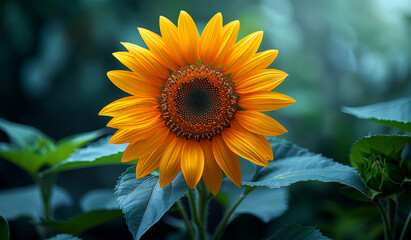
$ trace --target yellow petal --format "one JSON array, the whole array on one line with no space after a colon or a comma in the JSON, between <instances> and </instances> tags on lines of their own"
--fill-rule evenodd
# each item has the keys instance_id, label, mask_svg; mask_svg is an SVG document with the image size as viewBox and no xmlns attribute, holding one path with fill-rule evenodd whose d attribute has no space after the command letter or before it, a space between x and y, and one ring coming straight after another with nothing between
<instances>
[{"instance_id":1,"label":"yellow petal","mask_svg":"<svg viewBox=\"0 0 411 240\"><path fill-rule=\"evenodd\" d=\"M129 97L122 98L111 103L104 107L99 113L99 115L107 116L111 116L113 117L119 114L134 108L138 108L145 107L149 106L154 108L159 105L159 101L156 98L142 97L131 96Z\"/></svg>"},{"instance_id":2,"label":"yellow petal","mask_svg":"<svg viewBox=\"0 0 411 240\"><path fill-rule=\"evenodd\" d=\"M202 64L206 65L212 62L217 54L221 46L222 36L222 21L223 21L221 13L217 13L208 23L204 29L200 39L199 50L200 57Z\"/></svg>"},{"instance_id":3,"label":"yellow petal","mask_svg":"<svg viewBox=\"0 0 411 240\"><path fill-rule=\"evenodd\" d=\"M195 140L187 140L184 145L181 154L181 169L183 173L186 182L188 186L192 189L196 186L201 178L203 172L204 166L204 155L203 151L199 142Z\"/></svg>"},{"instance_id":4,"label":"yellow petal","mask_svg":"<svg viewBox=\"0 0 411 240\"><path fill-rule=\"evenodd\" d=\"M166 148L160 161L159 172L160 187L164 187L171 183L180 171L181 169L181 151L186 139L182 137L175 136L170 145Z\"/></svg>"},{"instance_id":5,"label":"yellow petal","mask_svg":"<svg viewBox=\"0 0 411 240\"><path fill-rule=\"evenodd\" d=\"M200 141L204 154L204 169L202 178L204 182L214 196L218 193L222 183L222 172L214 157L212 149L211 143L212 142L207 139Z\"/></svg>"},{"instance_id":6,"label":"yellow petal","mask_svg":"<svg viewBox=\"0 0 411 240\"><path fill-rule=\"evenodd\" d=\"M268 91L260 91L244 94L240 94L240 97L238 101L238 105L243 108L248 110L265 111L270 111L279 109L287 106L295 102L295 100L288 96L280 93Z\"/></svg>"},{"instance_id":7,"label":"yellow petal","mask_svg":"<svg viewBox=\"0 0 411 240\"><path fill-rule=\"evenodd\" d=\"M140 111L136 111L135 109L130 110L116 116L111 120L109 122L107 125L109 127L118 129L123 128L142 128L152 124L161 116L161 112L157 109L148 107L145 109L140 109Z\"/></svg>"},{"instance_id":8,"label":"yellow petal","mask_svg":"<svg viewBox=\"0 0 411 240\"><path fill-rule=\"evenodd\" d=\"M254 55L254 57L241 68L234 72L231 78L233 82L238 82L246 80L249 76L258 71L266 68L274 61L278 54L278 50L268 50L261 52Z\"/></svg>"},{"instance_id":9,"label":"yellow petal","mask_svg":"<svg viewBox=\"0 0 411 240\"><path fill-rule=\"evenodd\" d=\"M160 86L163 84L163 79L157 77L146 71L131 53L127 52L116 52L112 54L123 64L131 70L136 74L138 78L146 80L149 83L153 85Z\"/></svg>"},{"instance_id":10,"label":"yellow petal","mask_svg":"<svg viewBox=\"0 0 411 240\"><path fill-rule=\"evenodd\" d=\"M181 66L185 66L187 62L186 61L183 54L178 31L177 27L168 19L162 16L160 18L160 28L161 34L166 45L169 55L173 57L173 58L177 64Z\"/></svg>"},{"instance_id":11,"label":"yellow petal","mask_svg":"<svg viewBox=\"0 0 411 240\"><path fill-rule=\"evenodd\" d=\"M258 49L261 43L263 36L263 31L258 31L247 36L242 39L234 45L234 49L230 54L225 57L222 67L223 72L227 74L232 73L238 69L244 66L254 55Z\"/></svg>"},{"instance_id":12,"label":"yellow petal","mask_svg":"<svg viewBox=\"0 0 411 240\"><path fill-rule=\"evenodd\" d=\"M239 124L246 129L252 132L263 135L270 136L275 136L283 134L287 132L285 128L274 119L264 114L257 111L249 110L243 110L235 113L235 117Z\"/></svg>"},{"instance_id":13,"label":"yellow petal","mask_svg":"<svg viewBox=\"0 0 411 240\"><path fill-rule=\"evenodd\" d=\"M224 26L222 30L222 41L221 46L213 62L213 65L218 67L218 66L222 65L224 59L226 55L231 53L234 47L235 42L236 42L240 26L240 22L237 20L229 23Z\"/></svg>"},{"instance_id":14,"label":"yellow petal","mask_svg":"<svg viewBox=\"0 0 411 240\"><path fill-rule=\"evenodd\" d=\"M147 138L147 135L152 133L153 130L160 127L164 125L164 120L163 118L159 118L151 124L140 128L128 128L120 129L110 138L109 143L114 144L120 144L133 142L141 140Z\"/></svg>"},{"instance_id":15,"label":"yellow petal","mask_svg":"<svg viewBox=\"0 0 411 240\"><path fill-rule=\"evenodd\" d=\"M153 133L149 135L148 138L131 143L124 152L122 158L122 162L126 162L129 161L134 160L147 155L151 153L157 149L158 147L162 145L164 141L168 138L168 135L170 135L170 130L166 127L161 127L163 128L156 129L151 132Z\"/></svg>"},{"instance_id":16,"label":"yellow petal","mask_svg":"<svg viewBox=\"0 0 411 240\"><path fill-rule=\"evenodd\" d=\"M168 53L167 48L163 40L160 36L153 32L143 28L138 28L139 32L147 46L159 62L164 65L167 69L169 69L173 71L177 71L178 67L177 64Z\"/></svg>"},{"instance_id":17,"label":"yellow petal","mask_svg":"<svg viewBox=\"0 0 411 240\"><path fill-rule=\"evenodd\" d=\"M147 155L140 158L137 164L136 171L136 178L140 178L144 177L152 172L159 167L161 158L165 150L166 149L173 138L173 134L169 134L163 143L156 149L150 154Z\"/></svg>"},{"instance_id":18,"label":"yellow petal","mask_svg":"<svg viewBox=\"0 0 411 240\"><path fill-rule=\"evenodd\" d=\"M241 187L241 166L239 161L238 156L229 149L224 141L221 136L214 136L212 140L212 150L216 161L220 167L230 179L233 183L239 187Z\"/></svg>"},{"instance_id":19,"label":"yellow petal","mask_svg":"<svg viewBox=\"0 0 411 240\"><path fill-rule=\"evenodd\" d=\"M262 150L261 146L259 146L257 141L255 141L259 139L253 137L253 135L240 131L231 128L227 128L222 132L222 136L227 145L230 149L232 151L238 155L258 165L263 166L268 166L268 161L273 159L267 154L267 152Z\"/></svg>"},{"instance_id":20,"label":"yellow petal","mask_svg":"<svg viewBox=\"0 0 411 240\"><path fill-rule=\"evenodd\" d=\"M167 68L158 62L154 55L148 50L137 45L125 42L120 43L130 52L133 54L140 66L142 68L149 72L153 75L161 79L166 79L169 75Z\"/></svg>"},{"instance_id":21,"label":"yellow petal","mask_svg":"<svg viewBox=\"0 0 411 240\"><path fill-rule=\"evenodd\" d=\"M157 86L150 83L144 79L139 78L135 73L128 71L118 70L110 71L106 74L111 81L115 85L122 90L130 94L140 96L154 96L156 97L160 95L161 91L160 87Z\"/></svg>"},{"instance_id":22,"label":"yellow petal","mask_svg":"<svg viewBox=\"0 0 411 240\"><path fill-rule=\"evenodd\" d=\"M197 62L199 58L199 46L200 38L198 30L193 20L187 12L181 10L178 22L178 30L180 38L180 43L184 56L186 60L189 64L193 64Z\"/></svg>"},{"instance_id":23,"label":"yellow petal","mask_svg":"<svg viewBox=\"0 0 411 240\"><path fill-rule=\"evenodd\" d=\"M279 85L289 75L282 71L274 69L265 69L257 72L255 75L251 76L247 79L241 81L236 84L236 91L239 93L247 93L257 91L270 91Z\"/></svg>"},{"instance_id":24,"label":"yellow petal","mask_svg":"<svg viewBox=\"0 0 411 240\"><path fill-rule=\"evenodd\" d=\"M273 160L273 153L272 148L266 137L262 135L251 132L242 127L237 121L238 120L234 119L230 123L231 128L241 133L248 142L252 142L253 143L249 146L245 146L245 148L254 148L254 152L255 150L259 156L264 156L262 157L254 157L250 153L251 156L249 160L260 166L267 166L268 162L266 162L266 158L269 161ZM253 150L249 150L249 152L253 152ZM241 147L239 146L235 146L239 148ZM263 159L262 161L258 159Z\"/></svg>"}]
</instances>

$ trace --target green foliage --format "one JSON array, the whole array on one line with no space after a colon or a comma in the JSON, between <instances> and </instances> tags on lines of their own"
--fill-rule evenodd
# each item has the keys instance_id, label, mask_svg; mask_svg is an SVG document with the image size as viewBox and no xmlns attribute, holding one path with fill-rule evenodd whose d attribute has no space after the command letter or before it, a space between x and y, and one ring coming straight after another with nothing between
<instances>
[{"instance_id":1,"label":"green foliage","mask_svg":"<svg viewBox=\"0 0 411 240\"><path fill-rule=\"evenodd\" d=\"M51 238L46 239L48 240L81 240L80 238L67 234L59 234Z\"/></svg>"},{"instance_id":2,"label":"green foliage","mask_svg":"<svg viewBox=\"0 0 411 240\"><path fill-rule=\"evenodd\" d=\"M392 127L399 129L403 131L411 132L411 98L403 98L391 101L360 107L343 107L342 111L346 113L350 114L362 119L369 119L378 122L387 126Z\"/></svg>"},{"instance_id":3,"label":"green foliage","mask_svg":"<svg viewBox=\"0 0 411 240\"><path fill-rule=\"evenodd\" d=\"M312 153L307 150L300 147L287 141L274 138L268 138L273 149L275 160L267 167L257 169L252 181L243 182L243 185L254 187L255 186L264 186L270 188L278 188L290 185L297 182L306 181L332 182L342 184L353 188L365 194L364 186L359 175L354 168L343 165L321 155Z\"/></svg>"},{"instance_id":4,"label":"green foliage","mask_svg":"<svg viewBox=\"0 0 411 240\"><path fill-rule=\"evenodd\" d=\"M167 210L187 192L188 188L181 173L175 178L173 182L163 188L160 188L158 174L154 173L142 178L136 179L135 171L135 167L131 167L121 176L116 188L116 197L121 209L125 215L126 221L130 231L135 239L139 239L150 227L160 220Z\"/></svg>"},{"instance_id":5,"label":"green foliage","mask_svg":"<svg viewBox=\"0 0 411 240\"><path fill-rule=\"evenodd\" d=\"M4 240L8 240L10 239L9 226L7 221L0 215L0 239Z\"/></svg>"},{"instance_id":6,"label":"green foliage","mask_svg":"<svg viewBox=\"0 0 411 240\"><path fill-rule=\"evenodd\" d=\"M86 147L78 150L73 153L70 157L63 161L56 164L49 169L45 171L46 174L59 172L69 170L89 167L118 164L121 164L121 158L122 154L126 148L128 144L112 144L108 143L110 137L106 137L108 138L103 138L94 143L90 144ZM135 161L131 161L124 164L130 164L134 165L137 163Z\"/></svg>"},{"instance_id":7,"label":"green foliage","mask_svg":"<svg viewBox=\"0 0 411 240\"><path fill-rule=\"evenodd\" d=\"M268 239L269 240L329 240L330 238L323 236L319 230L314 227L310 226L303 226L295 224L293 224L284 227Z\"/></svg>"},{"instance_id":8,"label":"green foliage","mask_svg":"<svg viewBox=\"0 0 411 240\"><path fill-rule=\"evenodd\" d=\"M8 135L10 143L0 143L0 156L6 159L20 167L34 176L35 176L40 169L44 167L49 167L66 159L75 150L80 147L81 147L103 135L106 131L102 130L98 130L74 135L56 142L45 135L39 130L32 127L10 122L0 118L0 129Z\"/></svg>"},{"instance_id":9,"label":"green foliage","mask_svg":"<svg viewBox=\"0 0 411 240\"><path fill-rule=\"evenodd\" d=\"M80 206L83 212L85 212L102 209L112 210L113 209L118 209L118 204L115 198L113 189L94 189L90 191L83 195L80 201Z\"/></svg>"},{"instance_id":10,"label":"green foliage","mask_svg":"<svg viewBox=\"0 0 411 240\"><path fill-rule=\"evenodd\" d=\"M51 220L47 221L43 221L41 224L44 226L50 227L64 233L67 233L76 235L81 233L92 228L114 220L119 219L123 217L123 215L120 210L93 210L95 211L86 212L64 221L55 221Z\"/></svg>"},{"instance_id":11,"label":"green foliage","mask_svg":"<svg viewBox=\"0 0 411 240\"><path fill-rule=\"evenodd\" d=\"M407 136L387 136L379 135L377 136L372 136L364 137L353 144L350 155L351 164L357 168L370 192L373 197L379 194L384 194L388 195L399 191L402 186L409 179L409 171L405 163L401 158L402 151L411 141L411 137Z\"/></svg>"},{"instance_id":12,"label":"green foliage","mask_svg":"<svg viewBox=\"0 0 411 240\"><path fill-rule=\"evenodd\" d=\"M23 187L8 189L0 191L0 215L1 215L10 221L22 216L28 216L36 220L42 217L42 209L43 209L40 190L38 186L33 185ZM59 206L65 205L69 205L72 203L72 199L68 192L62 187L56 186L52 192L50 204L51 208L55 208Z\"/></svg>"}]
</instances>

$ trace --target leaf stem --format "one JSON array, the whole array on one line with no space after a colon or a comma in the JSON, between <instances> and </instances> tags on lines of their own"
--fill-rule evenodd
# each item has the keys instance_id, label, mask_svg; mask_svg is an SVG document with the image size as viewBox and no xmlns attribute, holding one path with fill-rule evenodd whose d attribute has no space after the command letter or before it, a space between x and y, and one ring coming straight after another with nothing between
<instances>
[{"instance_id":1,"label":"leaf stem","mask_svg":"<svg viewBox=\"0 0 411 240\"><path fill-rule=\"evenodd\" d=\"M408 229L411 225L410 226L411 218L411 211L410 211L407 218L402 230L399 240L401 240L405 239L406 234Z\"/></svg>"},{"instance_id":2,"label":"leaf stem","mask_svg":"<svg viewBox=\"0 0 411 240\"><path fill-rule=\"evenodd\" d=\"M176 202L178 208L185 223L188 233L190 237L190 239L195 240L194 231L192 226L188 218L188 216L186 212L182 203L181 204L181 200L180 200Z\"/></svg>"},{"instance_id":3,"label":"leaf stem","mask_svg":"<svg viewBox=\"0 0 411 240\"><path fill-rule=\"evenodd\" d=\"M214 236L214 240L218 240L220 239L227 224L231 216L234 212L235 210L242 201L251 191L255 189L254 187L247 187L234 204L226 213L223 219L219 224L216 231Z\"/></svg>"}]
</instances>

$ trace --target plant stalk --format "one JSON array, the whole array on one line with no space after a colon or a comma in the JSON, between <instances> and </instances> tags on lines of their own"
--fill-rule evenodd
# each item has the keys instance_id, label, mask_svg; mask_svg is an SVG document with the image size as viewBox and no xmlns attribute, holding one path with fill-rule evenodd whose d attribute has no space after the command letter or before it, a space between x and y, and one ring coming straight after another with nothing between
<instances>
[{"instance_id":1,"label":"plant stalk","mask_svg":"<svg viewBox=\"0 0 411 240\"><path fill-rule=\"evenodd\" d=\"M411 218L411 211L410 211L407 218L402 230L399 240L404 240L409 228L410 228L411 224L410 226Z\"/></svg>"},{"instance_id":2,"label":"plant stalk","mask_svg":"<svg viewBox=\"0 0 411 240\"><path fill-rule=\"evenodd\" d=\"M246 190L242 193L238 199L225 215L223 219L219 224L216 231L214 236L214 240L218 240L220 239L229 220L231 216L234 212L235 210L242 201L251 191L255 189L256 188L246 188Z\"/></svg>"},{"instance_id":3,"label":"plant stalk","mask_svg":"<svg viewBox=\"0 0 411 240\"><path fill-rule=\"evenodd\" d=\"M195 237L193 228L189 220L186 212L183 205L182 206L181 200L180 200L176 202L177 204L177 206L185 223L190 239L195 240Z\"/></svg>"},{"instance_id":4,"label":"plant stalk","mask_svg":"<svg viewBox=\"0 0 411 240\"><path fill-rule=\"evenodd\" d=\"M392 236L391 232L387 218L386 214L384 210L378 201L379 200L374 201L374 202L377 208L378 209L382 219L384 230L384 239L387 240L391 240L391 236Z\"/></svg>"}]
</instances>

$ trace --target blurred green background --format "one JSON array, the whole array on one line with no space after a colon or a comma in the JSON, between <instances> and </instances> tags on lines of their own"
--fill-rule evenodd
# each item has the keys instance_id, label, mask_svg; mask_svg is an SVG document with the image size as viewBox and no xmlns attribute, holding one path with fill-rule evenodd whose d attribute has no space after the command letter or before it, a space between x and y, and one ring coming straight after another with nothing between
<instances>
[{"instance_id":1,"label":"blurred green background","mask_svg":"<svg viewBox=\"0 0 411 240\"><path fill-rule=\"evenodd\" d=\"M264 37L260 50L279 49L279 55L271 67L286 71L290 76L275 90L295 98L296 103L287 108L269 113L290 131L283 137L299 145L348 165L348 152L354 140L361 136L394 131L373 123L358 120L341 112L341 106L360 106L411 95L411 2L407 0L347 0L343 1L331 0L290 1L286 0L236 0L226 1L216 0L200 1L178 0L162 1L158 0L144 1L85 0L59 1L52 0L22 1L3 0L0 4L0 117L12 121L34 126L56 139L72 134L103 128L109 119L97 115L102 107L126 94L112 85L106 76L107 71L124 68L110 53L124 50L119 41L125 41L145 46L136 28L143 27L159 33L158 20L161 14L176 23L180 10L185 10L192 16L201 32L209 19L217 12L222 12L225 23L238 19L241 24L239 37L243 37L254 31L264 30ZM369 206L352 201L338 193L337 185L329 184L304 183L291 188L290 208L285 216L267 225L250 216L239 217L228 230L225 238L252 239L266 236L283 223L298 222L309 225L318 225L325 234L336 239L374 239L381 235L378 213ZM61 174L58 184L68 189L76 203L83 194L94 188L112 188L125 167L117 166L73 171ZM31 184L31 179L20 169L5 161L0 161L0 190ZM131 238L123 221L118 221L85 233L87 239ZM34 230L24 219L9 223L14 239L37 238ZM146 236L164 237L175 230L160 222ZM75 203L74 208L61 210L61 216L69 215L79 210ZM7 137L1 132L0 141L7 141ZM367 222L358 216L369 216ZM215 218L222 214L217 209Z\"/></svg>"}]
</instances>

